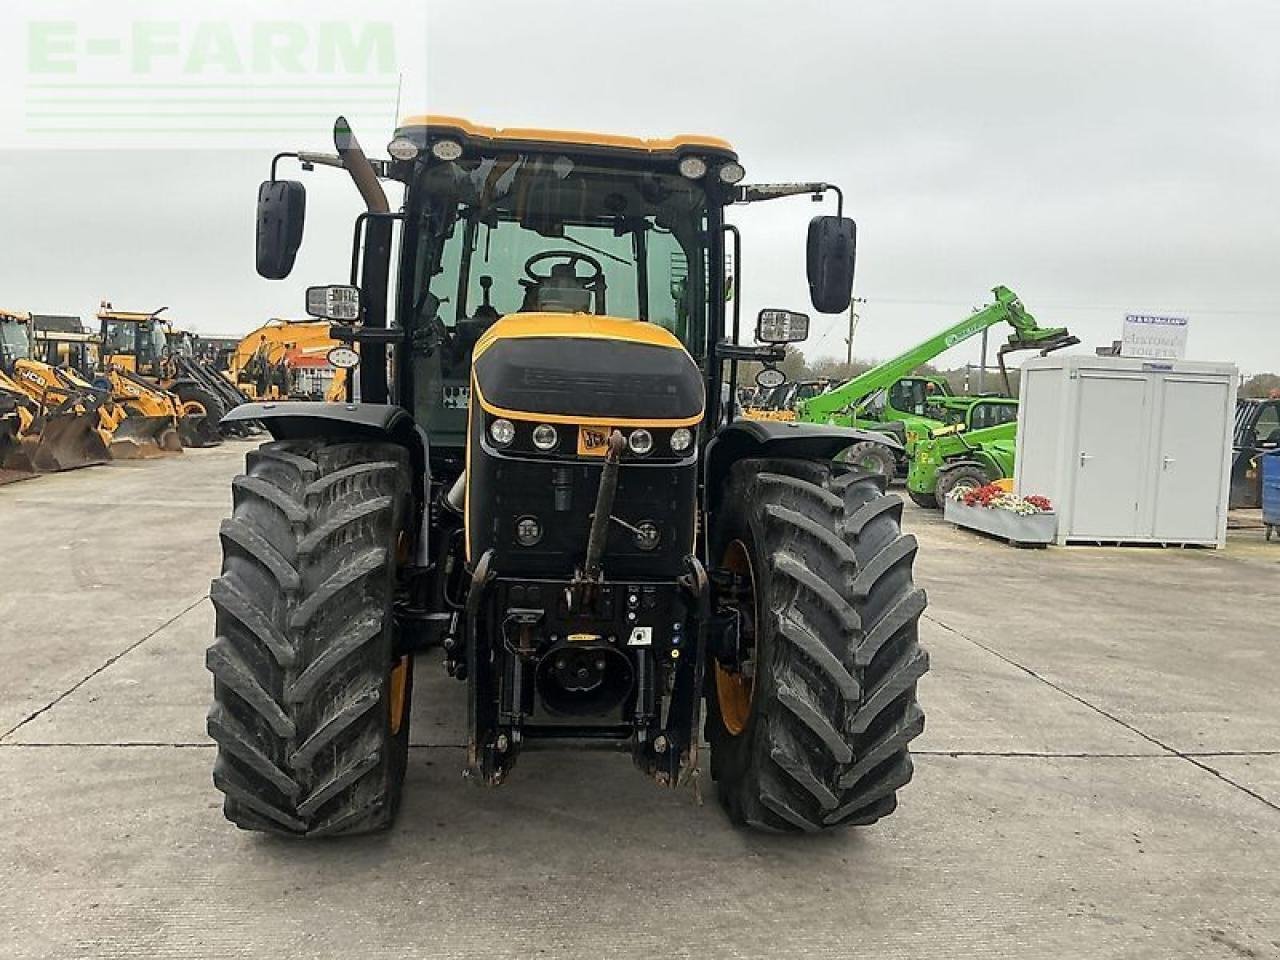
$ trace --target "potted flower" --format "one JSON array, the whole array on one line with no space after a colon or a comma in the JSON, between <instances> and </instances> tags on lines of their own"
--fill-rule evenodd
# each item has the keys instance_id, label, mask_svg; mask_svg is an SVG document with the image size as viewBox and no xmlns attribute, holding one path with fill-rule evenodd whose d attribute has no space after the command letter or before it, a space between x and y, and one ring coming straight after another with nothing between
<instances>
[{"instance_id":1,"label":"potted flower","mask_svg":"<svg viewBox=\"0 0 1280 960\"><path fill-rule=\"evenodd\" d=\"M1053 542L1056 536L1056 517L1050 501L1043 496L1033 495L1021 497L999 484L988 484L980 487L959 487L952 491L944 506L944 517L959 526L1000 537L1018 545L1046 545Z\"/></svg>"}]
</instances>

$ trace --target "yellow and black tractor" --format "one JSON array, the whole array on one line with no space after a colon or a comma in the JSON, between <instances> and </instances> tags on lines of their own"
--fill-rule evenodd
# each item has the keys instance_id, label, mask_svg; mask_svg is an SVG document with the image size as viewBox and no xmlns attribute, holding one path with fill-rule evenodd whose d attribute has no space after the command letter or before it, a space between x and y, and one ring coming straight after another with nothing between
<instances>
[{"instance_id":1,"label":"yellow and black tractor","mask_svg":"<svg viewBox=\"0 0 1280 960\"><path fill-rule=\"evenodd\" d=\"M107 462L112 435L124 417L124 411L69 369L57 368L32 357L31 317L29 313L0 310L0 384L12 407L6 443L6 470L49 472L67 470ZM16 393L22 393L27 403L17 402Z\"/></svg>"},{"instance_id":2,"label":"yellow and black tractor","mask_svg":"<svg viewBox=\"0 0 1280 960\"><path fill-rule=\"evenodd\" d=\"M832 458L869 435L850 428L738 419L732 390L740 362L780 363L787 343L805 339L810 318L784 309L759 313L755 345L742 343L737 298L726 304L726 252L732 250L737 294L744 264L739 233L726 219L732 205L795 196L836 199L836 212L809 222L806 261L812 303L822 313L848 310L856 235L837 188L823 182L745 185L739 159L726 141L694 135L665 140L480 126L449 117L414 117L399 128L384 160L369 160L343 119L334 126L336 155L304 152L276 157L346 169L368 208L358 219L351 284L308 289L308 313L332 322L335 338L360 348L331 355L334 366L357 369L358 403L248 403L229 416L262 422L275 438L248 456L246 473L233 481L233 514L221 527L222 572L211 588L217 636L206 657L214 682L208 729L219 748L213 774L228 818L242 828L306 837L386 828L394 818L406 766L414 653L439 643L449 674L468 685L466 772L475 784L500 784L527 747L610 744L661 785L683 784L701 768L702 722L719 796L734 822L770 831L808 831L873 822L891 813L913 770L907 744L924 728L915 688L928 663L917 636L925 595L913 582L914 539L900 532L901 500L885 493L884 479ZM304 185L275 176L258 190L257 272L272 280L288 276L303 237ZM403 184L404 206L392 211L381 181Z\"/></svg>"}]
</instances>

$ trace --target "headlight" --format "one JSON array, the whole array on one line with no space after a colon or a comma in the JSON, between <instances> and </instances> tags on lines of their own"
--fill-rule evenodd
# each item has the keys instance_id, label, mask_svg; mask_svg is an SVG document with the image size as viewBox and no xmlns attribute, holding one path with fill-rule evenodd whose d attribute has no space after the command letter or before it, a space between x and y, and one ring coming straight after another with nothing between
<instances>
[{"instance_id":1,"label":"headlight","mask_svg":"<svg viewBox=\"0 0 1280 960\"><path fill-rule=\"evenodd\" d=\"M644 521L636 525L634 537L634 542L639 549L646 551L652 551L658 547L661 539L660 529L654 521Z\"/></svg>"},{"instance_id":2,"label":"headlight","mask_svg":"<svg viewBox=\"0 0 1280 960\"><path fill-rule=\"evenodd\" d=\"M649 431L642 428L632 431L628 437L628 445L631 451L638 455L646 455L652 451L653 445L653 439L652 435Z\"/></svg>"},{"instance_id":3,"label":"headlight","mask_svg":"<svg viewBox=\"0 0 1280 960\"><path fill-rule=\"evenodd\" d=\"M462 145L456 141L447 139L434 141L431 146L431 153L437 160L444 161L450 161L458 159L462 153Z\"/></svg>"},{"instance_id":4,"label":"headlight","mask_svg":"<svg viewBox=\"0 0 1280 960\"><path fill-rule=\"evenodd\" d=\"M690 449L693 443L694 437L692 431L686 428L678 428L671 434L670 441L671 450L676 453L683 453Z\"/></svg>"},{"instance_id":5,"label":"headlight","mask_svg":"<svg viewBox=\"0 0 1280 960\"><path fill-rule=\"evenodd\" d=\"M420 149L416 143L406 137L398 137L390 142L388 146L388 152L393 158L403 161L409 161L414 159L419 155Z\"/></svg>"},{"instance_id":6,"label":"headlight","mask_svg":"<svg viewBox=\"0 0 1280 960\"><path fill-rule=\"evenodd\" d=\"M685 156L679 162L679 172L685 177L692 180L699 179L705 175L707 171L707 164L701 157L695 156Z\"/></svg>"},{"instance_id":7,"label":"headlight","mask_svg":"<svg viewBox=\"0 0 1280 960\"><path fill-rule=\"evenodd\" d=\"M555 448L558 443L558 434L555 428L548 424L539 424L534 430L532 436L533 443L537 449L544 451L549 451Z\"/></svg>"},{"instance_id":8,"label":"headlight","mask_svg":"<svg viewBox=\"0 0 1280 960\"><path fill-rule=\"evenodd\" d=\"M718 173L719 179L724 183L732 185L737 183L743 179L745 175L745 170L741 165L735 162L729 162L720 167Z\"/></svg>"},{"instance_id":9,"label":"headlight","mask_svg":"<svg viewBox=\"0 0 1280 960\"><path fill-rule=\"evenodd\" d=\"M537 518L530 516L524 516L517 520L515 529L517 542L522 546L528 547L536 545L542 538L542 528Z\"/></svg>"},{"instance_id":10,"label":"headlight","mask_svg":"<svg viewBox=\"0 0 1280 960\"><path fill-rule=\"evenodd\" d=\"M489 429L490 435L494 443L501 447L505 447L511 444L515 436L515 428L510 420L499 418L492 422Z\"/></svg>"}]
</instances>

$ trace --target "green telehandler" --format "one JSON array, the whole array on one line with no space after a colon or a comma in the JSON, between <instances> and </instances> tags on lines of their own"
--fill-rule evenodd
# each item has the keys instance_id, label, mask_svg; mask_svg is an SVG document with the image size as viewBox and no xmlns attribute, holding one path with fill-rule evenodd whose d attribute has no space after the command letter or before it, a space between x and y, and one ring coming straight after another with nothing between
<instances>
[{"instance_id":1,"label":"green telehandler","mask_svg":"<svg viewBox=\"0 0 1280 960\"><path fill-rule=\"evenodd\" d=\"M907 475L907 489L912 502L928 508L940 508L954 489L977 487L1012 476L1016 443L1018 400L1006 397L975 398L958 422L941 426L916 442Z\"/></svg>"},{"instance_id":2,"label":"green telehandler","mask_svg":"<svg viewBox=\"0 0 1280 960\"><path fill-rule=\"evenodd\" d=\"M1006 393L1011 393L1004 355L1019 350L1037 350L1043 354L1079 343L1065 328L1041 328L1010 289L1000 285L993 289L995 301L903 353L797 406L796 418L800 421L869 429L895 438L896 447L865 440L846 451L843 458L891 478L906 475L916 444L937 429L962 420L970 405L981 397L956 397L942 377L912 375L912 371L957 345L1004 321L1014 329L997 354Z\"/></svg>"}]
</instances>

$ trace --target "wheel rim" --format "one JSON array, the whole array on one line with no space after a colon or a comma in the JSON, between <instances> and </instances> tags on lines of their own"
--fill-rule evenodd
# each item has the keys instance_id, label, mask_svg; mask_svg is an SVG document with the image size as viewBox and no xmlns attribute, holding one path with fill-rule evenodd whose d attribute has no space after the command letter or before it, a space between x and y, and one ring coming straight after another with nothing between
<instances>
[{"instance_id":1,"label":"wheel rim","mask_svg":"<svg viewBox=\"0 0 1280 960\"><path fill-rule=\"evenodd\" d=\"M878 474L884 474L885 470L885 466L882 458L874 454L866 454L856 465L870 472Z\"/></svg>"},{"instance_id":2,"label":"wheel rim","mask_svg":"<svg viewBox=\"0 0 1280 960\"><path fill-rule=\"evenodd\" d=\"M390 674L389 706L390 730L392 736L398 735L403 723L405 710L409 656L400 657Z\"/></svg>"},{"instance_id":3,"label":"wheel rim","mask_svg":"<svg viewBox=\"0 0 1280 960\"><path fill-rule=\"evenodd\" d=\"M726 731L732 736L738 736L745 730L750 716L755 684L753 679L743 673L729 670L716 660L714 668L717 699L721 721ZM743 629L739 637L740 647L745 641L751 645L745 652L754 656L755 650L754 626L757 621L756 582L749 552L742 540L735 540L728 545L722 560L722 567L746 578L750 608L750 621L740 620ZM752 628L749 635L746 630L748 626Z\"/></svg>"}]
</instances>

